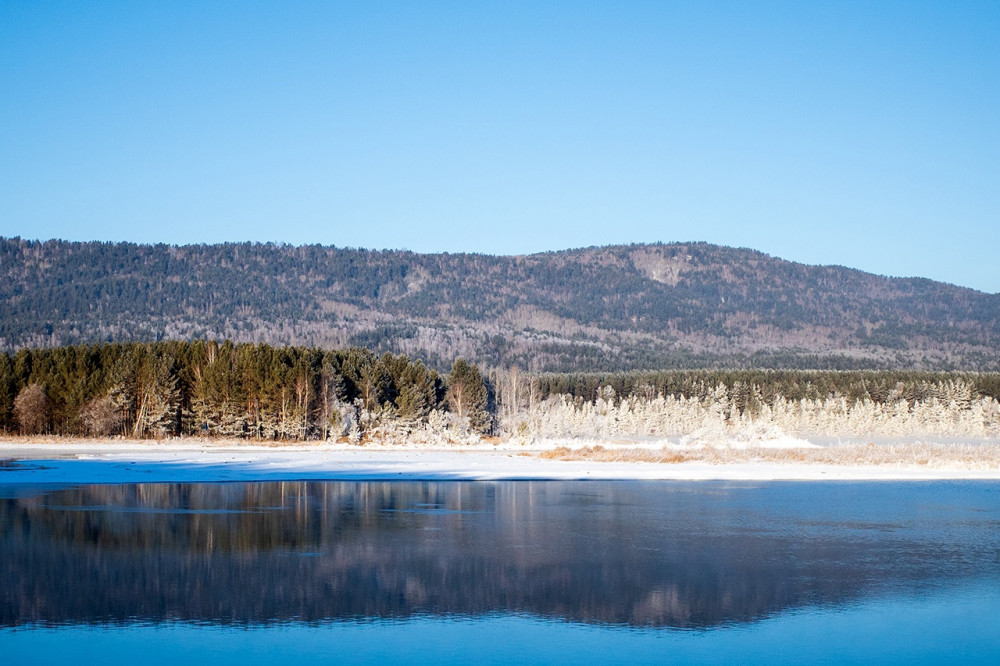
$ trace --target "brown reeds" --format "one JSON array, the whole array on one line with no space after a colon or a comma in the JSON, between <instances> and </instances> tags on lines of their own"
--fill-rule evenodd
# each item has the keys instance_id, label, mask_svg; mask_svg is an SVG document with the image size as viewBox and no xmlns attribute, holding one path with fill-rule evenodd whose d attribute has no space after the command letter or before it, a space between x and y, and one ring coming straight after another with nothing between
<instances>
[{"instance_id":1,"label":"brown reeds","mask_svg":"<svg viewBox=\"0 0 1000 666\"><path fill-rule=\"evenodd\" d=\"M540 458L559 460L586 460L600 462L636 462L670 464L697 462L713 464L766 463L853 466L876 466L919 467L976 470L1000 469L1000 444L990 442L973 444L956 443L842 444L819 448L772 448L751 446L746 448L712 447L681 449L666 448L656 449L628 447L607 447L598 445L579 448L559 447L539 453Z\"/></svg>"}]
</instances>

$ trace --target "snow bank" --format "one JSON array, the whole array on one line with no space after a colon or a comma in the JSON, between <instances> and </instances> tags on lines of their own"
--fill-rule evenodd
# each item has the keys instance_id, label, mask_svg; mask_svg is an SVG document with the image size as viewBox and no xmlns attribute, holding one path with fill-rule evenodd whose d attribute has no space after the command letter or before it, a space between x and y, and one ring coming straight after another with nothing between
<instances>
[{"instance_id":1,"label":"snow bank","mask_svg":"<svg viewBox=\"0 0 1000 666\"><path fill-rule=\"evenodd\" d=\"M541 459L525 442L506 442L489 450L423 450L311 445L268 447L242 444L180 440L150 443L79 440L71 443L0 441L0 487L23 485L69 485L99 483L265 481L294 480L558 480L589 479L616 480L866 480L915 479L1000 479L1000 469L952 469L923 466L854 466L781 462L741 462L722 464L695 461L672 464ZM791 439L766 441L766 446L779 447L797 443Z\"/></svg>"}]
</instances>

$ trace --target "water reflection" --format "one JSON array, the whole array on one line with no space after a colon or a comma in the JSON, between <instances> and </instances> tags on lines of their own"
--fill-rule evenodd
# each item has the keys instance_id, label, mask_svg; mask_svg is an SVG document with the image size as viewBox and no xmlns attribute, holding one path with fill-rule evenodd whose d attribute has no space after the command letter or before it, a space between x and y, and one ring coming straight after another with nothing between
<instances>
[{"instance_id":1,"label":"water reflection","mask_svg":"<svg viewBox=\"0 0 1000 666\"><path fill-rule=\"evenodd\" d=\"M81 487L0 500L0 625L184 621L235 624L517 613L591 623L698 628L755 621L789 609L860 602L886 594L909 593L981 579L1000 579L1000 486L994 483L765 484L596 482L401 483L273 482L237 484L151 484Z\"/></svg>"}]
</instances>

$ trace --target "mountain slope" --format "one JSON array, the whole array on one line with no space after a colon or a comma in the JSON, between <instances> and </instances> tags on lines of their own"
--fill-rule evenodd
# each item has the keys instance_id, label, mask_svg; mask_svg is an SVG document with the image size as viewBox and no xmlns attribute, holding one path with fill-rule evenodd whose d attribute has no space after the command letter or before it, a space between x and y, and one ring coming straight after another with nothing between
<instances>
[{"instance_id":1,"label":"mountain slope","mask_svg":"<svg viewBox=\"0 0 1000 666\"><path fill-rule=\"evenodd\" d=\"M283 344L335 345L360 344L418 356L442 364L457 356L497 365L517 364L533 369L613 369L714 365L999 369L1000 297L925 279L886 278L847 268L796 264L753 251L698 243L601 247L516 257L356 250L331 247L246 244L175 246L0 239L0 349L113 340L218 337Z\"/></svg>"}]
</instances>

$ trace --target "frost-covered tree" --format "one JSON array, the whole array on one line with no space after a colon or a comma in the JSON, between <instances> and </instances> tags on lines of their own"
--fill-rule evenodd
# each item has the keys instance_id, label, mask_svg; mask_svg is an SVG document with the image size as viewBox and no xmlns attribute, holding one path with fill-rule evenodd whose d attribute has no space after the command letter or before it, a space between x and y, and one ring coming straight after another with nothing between
<instances>
[{"instance_id":1,"label":"frost-covered tree","mask_svg":"<svg viewBox=\"0 0 1000 666\"><path fill-rule=\"evenodd\" d=\"M97 437L104 437L119 434L121 430L121 413L118 407L110 396L96 397L86 403L80 412L80 419L88 436Z\"/></svg>"}]
</instances>

